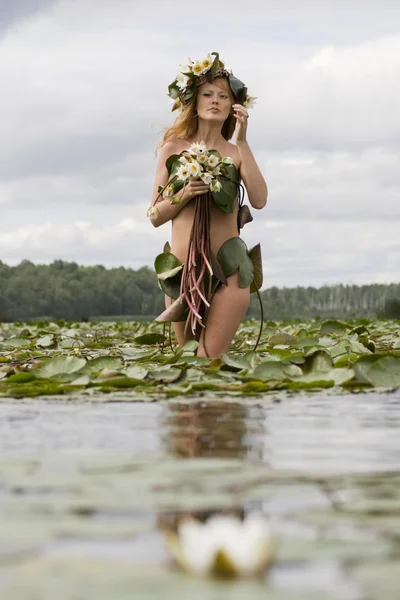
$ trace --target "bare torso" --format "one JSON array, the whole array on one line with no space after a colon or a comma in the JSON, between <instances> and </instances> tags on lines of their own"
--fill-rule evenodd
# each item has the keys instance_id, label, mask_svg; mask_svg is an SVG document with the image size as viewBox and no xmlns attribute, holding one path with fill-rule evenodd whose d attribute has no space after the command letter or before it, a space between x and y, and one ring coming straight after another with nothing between
<instances>
[{"instance_id":1,"label":"bare torso","mask_svg":"<svg viewBox=\"0 0 400 600\"><path fill-rule=\"evenodd\" d=\"M187 255L190 235L194 217L195 209L195 200L193 197L182 209L172 221L172 228L171 251L181 262L185 262ZM232 214L224 213L213 203L211 205L211 221L210 230L211 250L216 255L222 244L230 238L239 236L237 223L238 213L238 204L236 203ZM240 160L237 149L233 144L227 142L216 148L223 157L231 156L236 167L240 169ZM174 152L178 154L190 146L189 142L182 140L177 140L176 144L176 148Z\"/></svg>"}]
</instances>

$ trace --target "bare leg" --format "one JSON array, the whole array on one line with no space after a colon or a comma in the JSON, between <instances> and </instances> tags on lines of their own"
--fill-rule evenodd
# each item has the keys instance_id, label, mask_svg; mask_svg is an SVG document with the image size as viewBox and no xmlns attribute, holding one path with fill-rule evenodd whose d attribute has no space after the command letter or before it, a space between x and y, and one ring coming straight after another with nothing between
<instances>
[{"instance_id":1,"label":"bare leg","mask_svg":"<svg viewBox=\"0 0 400 600\"><path fill-rule=\"evenodd\" d=\"M184 336L185 321L180 322L172 322L172 324L179 346L183 346L187 341L194 339L194 337L191 330L189 326L186 333L186 336ZM174 300L165 294L165 305L167 309L170 306Z\"/></svg>"},{"instance_id":2,"label":"bare leg","mask_svg":"<svg viewBox=\"0 0 400 600\"><path fill-rule=\"evenodd\" d=\"M202 331L197 352L197 356L204 357L217 358L223 353L227 352L235 334L247 311L250 301L250 288L239 288L239 275L238 271L228 277L228 285L219 287L212 300L206 323L206 329Z\"/></svg>"}]
</instances>

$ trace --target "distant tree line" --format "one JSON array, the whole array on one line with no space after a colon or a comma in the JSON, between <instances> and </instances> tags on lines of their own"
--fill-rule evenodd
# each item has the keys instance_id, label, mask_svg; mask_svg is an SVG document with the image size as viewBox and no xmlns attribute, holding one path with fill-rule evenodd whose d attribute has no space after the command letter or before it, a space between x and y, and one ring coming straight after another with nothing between
<instances>
[{"instance_id":1,"label":"distant tree line","mask_svg":"<svg viewBox=\"0 0 400 600\"><path fill-rule=\"evenodd\" d=\"M146 266L136 270L123 267L107 269L101 265L80 267L77 263L58 260L49 265L37 265L25 259L19 265L12 267L0 262L0 321L10 321L46 318L78 320L100 317L124 316L153 318L164 310L164 296L159 288L154 271ZM363 317L400 318L400 283L394 284L348 285L340 284L320 287L268 288L261 293L265 319L306 318L317 316L343 318ZM260 311L256 294L252 294L248 317L259 317Z\"/></svg>"}]
</instances>

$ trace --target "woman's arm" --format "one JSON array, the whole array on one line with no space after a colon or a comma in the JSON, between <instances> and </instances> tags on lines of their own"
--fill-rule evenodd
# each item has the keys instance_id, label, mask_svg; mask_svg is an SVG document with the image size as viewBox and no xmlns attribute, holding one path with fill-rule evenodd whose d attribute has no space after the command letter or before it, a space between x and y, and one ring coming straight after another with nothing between
<instances>
[{"instance_id":1,"label":"woman's arm","mask_svg":"<svg viewBox=\"0 0 400 600\"><path fill-rule=\"evenodd\" d=\"M240 168L240 174L246 189L249 201L252 207L257 209L261 209L267 204L268 189L264 178L259 168L247 141L242 142L237 142L237 146L239 151L241 161Z\"/></svg>"},{"instance_id":2,"label":"woman's arm","mask_svg":"<svg viewBox=\"0 0 400 600\"><path fill-rule=\"evenodd\" d=\"M267 203L268 190L267 185L254 157L247 140L248 111L242 104L234 104L233 107L235 116L237 120L236 131L236 143L239 153L241 161L240 168L240 173L248 195L249 201L252 207L258 209L262 209Z\"/></svg>"},{"instance_id":3,"label":"woman's arm","mask_svg":"<svg viewBox=\"0 0 400 600\"><path fill-rule=\"evenodd\" d=\"M165 186L168 180L168 172L165 164L167 159L173 154L178 153L176 145L172 142L166 142L162 147L160 153L156 169L155 181L153 191L151 206L156 208L155 214L150 216L151 223L155 227L162 225L175 217L189 201L197 195L202 194L207 192L209 188L200 180L192 180L183 188L174 195L181 200L176 204L172 204L168 198L162 198L155 204L156 199L159 195L158 186Z\"/></svg>"},{"instance_id":4,"label":"woman's arm","mask_svg":"<svg viewBox=\"0 0 400 600\"><path fill-rule=\"evenodd\" d=\"M174 218L187 203L189 199L185 201L183 200L178 204L172 205L169 199L165 199L161 198L155 205L156 200L159 195L158 188L160 186L165 186L168 180L168 172L165 164L168 157L175 153L175 144L172 142L166 142L161 149L157 164L154 184L151 205L151 207L155 206L157 209L154 216L150 216L150 220L153 226L157 227ZM174 195L179 197L182 195L182 191Z\"/></svg>"}]
</instances>

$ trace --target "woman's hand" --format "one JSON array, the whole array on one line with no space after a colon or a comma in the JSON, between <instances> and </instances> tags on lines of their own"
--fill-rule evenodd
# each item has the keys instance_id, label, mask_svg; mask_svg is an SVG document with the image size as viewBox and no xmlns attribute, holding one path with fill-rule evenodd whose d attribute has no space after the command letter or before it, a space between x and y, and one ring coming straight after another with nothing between
<instances>
[{"instance_id":1,"label":"woman's hand","mask_svg":"<svg viewBox=\"0 0 400 600\"><path fill-rule=\"evenodd\" d=\"M204 183L201 179L190 179L186 186L175 195L181 198L181 200L189 200L201 194L206 194L210 190L209 186Z\"/></svg>"},{"instance_id":2,"label":"woman's hand","mask_svg":"<svg viewBox=\"0 0 400 600\"><path fill-rule=\"evenodd\" d=\"M236 127L235 131L236 137L236 142L240 144L242 142L246 142L247 128L249 114L247 109L243 105L239 104L233 104L234 115L236 119Z\"/></svg>"}]
</instances>

